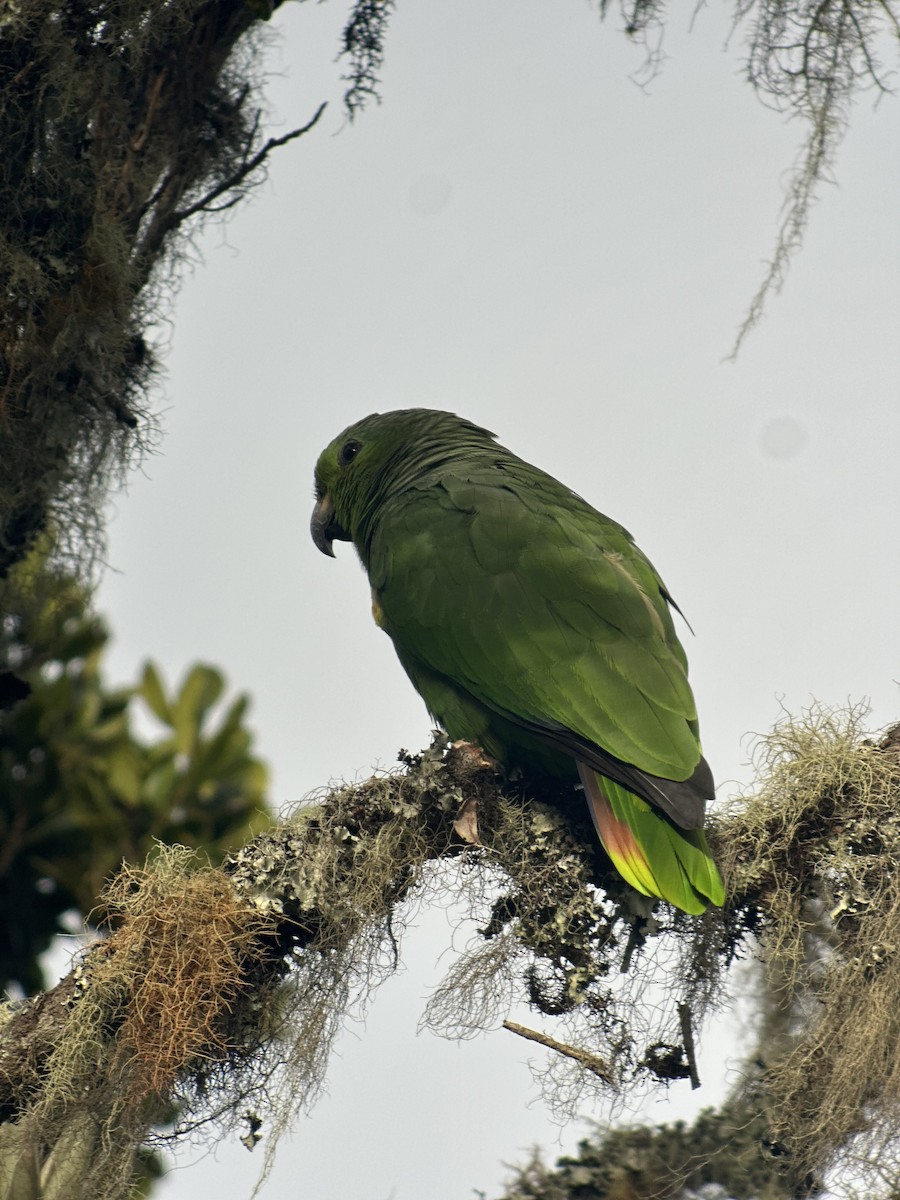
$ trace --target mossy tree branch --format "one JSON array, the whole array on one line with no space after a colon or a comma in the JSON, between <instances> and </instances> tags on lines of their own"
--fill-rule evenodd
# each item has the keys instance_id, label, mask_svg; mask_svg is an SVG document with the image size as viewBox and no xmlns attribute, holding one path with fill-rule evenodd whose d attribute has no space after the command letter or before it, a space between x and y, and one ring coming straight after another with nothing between
<instances>
[{"instance_id":1,"label":"mossy tree branch","mask_svg":"<svg viewBox=\"0 0 900 1200\"><path fill-rule=\"evenodd\" d=\"M155 434L144 398L156 364L145 335L183 238L205 215L233 207L261 177L271 150L311 130L322 109L300 130L263 142L256 84L254 29L281 1L263 7L238 0L134 0L61 4L56 0L18 0L0 14L0 458L0 577L23 556L35 533L50 523L81 562L99 547L101 507L109 488Z\"/></svg>"},{"instance_id":2,"label":"mossy tree branch","mask_svg":"<svg viewBox=\"0 0 900 1200\"><path fill-rule=\"evenodd\" d=\"M576 1103L589 1087L604 1093L638 1079L686 1079L691 1069L679 1036L688 1004L696 1025L727 996L726 969L751 943L768 967L773 1000L761 1016L764 1051L738 1098L764 1131L757 1139L784 1156L796 1188L841 1163L889 1165L896 1160L900 1089L883 1049L900 1038L896 1003L900 955L884 933L900 919L897 803L900 775L895 737L876 745L863 736L858 716L815 715L773 733L760 791L736 804L711 830L729 887L728 905L697 920L659 906L651 919L631 908L629 891L609 872L590 830L555 796L552 808L514 794L465 746L407 759L406 771L328 793L254 840L217 871L191 863L188 852L169 848L144 870L128 869L106 893L112 932L56 990L7 1015L0 1058L0 1182L28 1168L40 1183L59 1138L86 1139L91 1167L81 1196L124 1196L134 1154L163 1110L177 1101L183 1122L264 1120L271 1136L316 1095L342 1014L395 968L404 919L427 885L456 890L483 924L428 1009L429 1023L458 1036L499 1023L518 994L567 1037L548 1039L575 1052L565 1082L556 1075L556 1099ZM604 1079L578 1065L578 1049L610 1067ZM651 985L665 978L665 998Z\"/></svg>"}]
</instances>

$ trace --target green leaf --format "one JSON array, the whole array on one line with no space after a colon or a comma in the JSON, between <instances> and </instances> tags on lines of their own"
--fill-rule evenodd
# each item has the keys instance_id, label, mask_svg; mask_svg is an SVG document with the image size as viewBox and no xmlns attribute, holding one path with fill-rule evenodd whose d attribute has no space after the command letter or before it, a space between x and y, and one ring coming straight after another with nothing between
<instances>
[{"instance_id":1,"label":"green leaf","mask_svg":"<svg viewBox=\"0 0 900 1200\"><path fill-rule=\"evenodd\" d=\"M129 735L127 715L123 713L106 720L97 723L88 731L88 735L93 743L112 743Z\"/></svg>"},{"instance_id":2,"label":"green leaf","mask_svg":"<svg viewBox=\"0 0 900 1200\"><path fill-rule=\"evenodd\" d=\"M153 661L143 664L136 686L110 688L104 673L106 625L90 611L90 594L61 572L38 566L26 589L13 592L9 579L0 581L0 608L9 615L0 625L0 661L26 662L33 695L5 714L0 736L0 828L9 865L0 894L0 919L15 936L0 940L0 985L15 979L29 992L41 986L40 956L59 927L60 915L75 906L85 915L93 910L103 884L123 859L140 862L156 838L204 848L214 860L265 825L265 767L252 757L252 733L244 726L247 698L231 699L220 714L216 707L224 693L223 675L209 665L194 666L170 692ZM24 1200L41 1184L29 1162L14 1163L6 1170L6 1153L0 1129L0 1175L15 1170ZM146 742L133 733L131 704L136 696L164 727ZM44 1181L63 1197L70 1182L62 1155ZM73 1161L80 1153L83 1130L71 1130Z\"/></svg>"},{"instance_id":3,"label":"green leaf","mask_svg":"<svg viewBox=\"0 0 900 1200\"><path fill-rule=\"evenodd\" d=\"M145 766L143 757L133 744L124 743L115 747L106 757L106 773L109 787L130 806L136 805L140 798Z\"/></svg>"},{"instance_id":4,"label":"green leaf","mask_svg":"<svg viewBox=\"0 0 900 1200\"><path fill-rule=\"evenodd\" d=\"M146 775L143 784L143 802L154 810L168 811L172 805L174 789L178 773L173 755L170 755L160 761L154 763Z\"/></svg>"},{"instance_id":5,"label":"green leaf","mask_svg":"<svg viewBox=\"0 0 900 1200\"><path fill-rule=\"evenodd\" d=\"M149 660L145 663L141 682L137 691L157 718L167 725L172 725L172 716L170 706L165 695L160 677L154 664Z\"/></svg>"},{"instance_id":6,"label":"green leaf","mask_svg":"<svg viewBox=\"0 0 900 1200\"><path fill-rule=\"evenodd\" d=\"M204 664L197 664L189 671L173 707L173 725L179 750L184 753L191 753L195 744L206 713L216 703L224 688L224 681L220 672Z\"/></svg>"}]
</instances>

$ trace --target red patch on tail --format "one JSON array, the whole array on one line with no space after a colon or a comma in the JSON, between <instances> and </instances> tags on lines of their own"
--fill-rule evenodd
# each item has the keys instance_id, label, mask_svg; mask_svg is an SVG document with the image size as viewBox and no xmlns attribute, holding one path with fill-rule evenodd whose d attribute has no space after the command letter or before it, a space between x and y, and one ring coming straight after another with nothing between
<instances>
[{"instance_id":1,"label":"red patch on tail","mask_svg":"<svg viewBox=\"0 0 900 1200\"><path fill-rule=\"evenodd\" d=\"M616 816L594 770L579 761L578 768L593 821L599 837L608 855L621 874L631 883L647 894L658 894L648 860L629 825Z\"/></svg>"}]
</instances>

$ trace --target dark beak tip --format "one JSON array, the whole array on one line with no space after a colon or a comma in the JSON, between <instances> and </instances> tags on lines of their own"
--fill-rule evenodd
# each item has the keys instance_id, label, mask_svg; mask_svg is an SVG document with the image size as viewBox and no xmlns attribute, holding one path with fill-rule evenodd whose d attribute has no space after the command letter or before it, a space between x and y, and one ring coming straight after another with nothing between
<instances>
[{"instance_id":1,"label":"dark beak tip","mask_svg":"<svg viewBox=\"0 0 900 1200\"><path fill-rule=\"evenodd\" d=\"M332 544L335 538L349 540L345 532L334 520L334 511L332 503L328 496L324 495L316 502L310 522L310 531L313 542L320 551L327 556L332 558L336 558Z\"/></svg>"},{"instance_id":2,"label":"dark beak tip","mask_svg":"<svg viewBox=\"0 0 900 1200\"><path fill-rule=\"evenodd\" d=\"M331 537L328 535L326 526L314 518L311 524L311 533L312 539L316 547L320 552L329 557L335 558Z\"/></svg>"}]
</instances>

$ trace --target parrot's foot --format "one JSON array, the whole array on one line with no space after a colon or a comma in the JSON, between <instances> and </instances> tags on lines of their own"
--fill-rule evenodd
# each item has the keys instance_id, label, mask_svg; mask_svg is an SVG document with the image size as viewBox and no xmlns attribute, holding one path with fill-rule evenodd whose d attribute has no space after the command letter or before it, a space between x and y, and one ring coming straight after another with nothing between
<instances>
[{"instance_id":1,"label":"parrot's foot","mask_svg":"<svg viewBox=\"0 0 900 1200\"><path fill-rule=\"evenodd\" d=\"M482 845L479 838L477 817L478 797L480 786L477 777L488 774L494 776L503 774L503 770L498 762L486 754L478 744L462 740L452 741L445 760L456 778L462 785L464 796L471 786L472 794L466 796L453 823L454 832L466 844L478 847Z\"/></svg>"},{"instance_id":2,"label":"parrot's foot","mask_svg":"<svg viewBox=\"0 0 900 1200\"><path fill-rule=\"evenodd\" d=\"M474 773L487 770L497 774L504 774L503 768L499 762L486 754L484 750L476 743L463 740L458 740L451 743L448 758L456 769Z\"/></svg>"}]
</instances>

